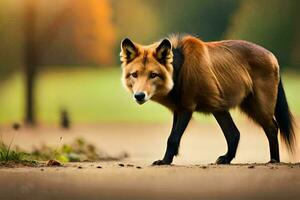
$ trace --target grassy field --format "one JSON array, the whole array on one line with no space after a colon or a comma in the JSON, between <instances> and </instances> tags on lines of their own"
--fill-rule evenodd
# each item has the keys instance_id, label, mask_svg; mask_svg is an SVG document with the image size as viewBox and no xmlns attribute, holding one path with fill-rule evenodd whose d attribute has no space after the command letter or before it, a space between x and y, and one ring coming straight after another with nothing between
<instances>
[{"instance_id":1,"label":"grassy field","mask_svg":"<svg viewBox=\"0 0 300 200\"><path fill-rule=\"evenodd\" d=\"M59 122L60 110L63 108L67 109L73 122L84 123L109 122L163 122L171 120L171 115L169 111L158 104L150 102L140 106L133 101L131 96L124 89L121 84L120 79L121 70L119 68L101 69L94 69L88 68L84 70L80 69L48 71L42 72L39 77L37 85L37 115L40 122L53 124ZM1 96L0 101L1 108L0 115L0 124L5 124L23 120L24 98L23 78L21 74L16 74L6 81L0 83L0 92ZM291 73L283 74L283 80L290 105L292 111L298 115L300 114L300 96L298 93L300 90L300 77ZM211 121L206 116L205 121Z\"/></svg>"}]
</instances>

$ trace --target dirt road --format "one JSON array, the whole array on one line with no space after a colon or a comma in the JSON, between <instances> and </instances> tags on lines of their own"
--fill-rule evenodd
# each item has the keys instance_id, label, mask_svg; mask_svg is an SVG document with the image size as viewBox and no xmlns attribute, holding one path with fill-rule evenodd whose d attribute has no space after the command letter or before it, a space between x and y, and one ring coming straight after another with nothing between
<instances>
[{"instance_id":1,"label":"dirt road","mask_svg":"<svg viewBox=\"0 0 300 200\"><path fill-rule=\"evenodd\" d=\"M74 164L61 168L42 168L42 172L40 168L34 169L30 168L8 169L1 169L0 176L0 199L28 199L32 200L45 199L96 199L114 199L118 200L123 199L137 200L146 199L237 199L299 199L300 191L300 165L288 166L276 166L272 165L264 166L255 166L251 165L239 166L214 166L216 165L193 166L153 167L143 166L139 169L132 167L121 167L116 163L86 163L84 164ZM96 168L100 166L103 168Z\"/></svg>"},{"instance_id":2,"label":"dirt road","mask_svg":"<svg viewBox=\"0 0 300 200\"><path fill-rule=\"evenodd\" d=\"M216 124L203 124L192 121L181 143L180 155L174 161L175 166L167 167L154 167L148 166L155 160L161 158L164 152L170 124L154 125L130 125L120 124L116 125L110 124L94 126L78 126L69 131L63 131L56 128L42 127L34 130L22 129L18 132L14 143L26 149L42 143L58 145L59 137L63 137L65 142L70 141L76 137L81 136L92 142L110 154L115 155L122 151L127 151L131 157L123 161L124 167L119 166L120 162L82 163L68 163L64 167L48 168L0 168L0 200L13 199L73 199L153 199L163 200L170 199L300 199L300 164L294 164L267 165L261 164L236 165L225 166L209 165L220 155L226 151L226 144L221 132ZM267 141L262 131L254 125L244 122L238 124L241 134L241 140L236 158L233 163L266 163L269 159L269 153ZM281 154L282 162L299 162L300 158L298 153L291 158L282 148ZM9 141L14 131L7 128L2 128L3 139Z\"/></svg>"}]
</instances>

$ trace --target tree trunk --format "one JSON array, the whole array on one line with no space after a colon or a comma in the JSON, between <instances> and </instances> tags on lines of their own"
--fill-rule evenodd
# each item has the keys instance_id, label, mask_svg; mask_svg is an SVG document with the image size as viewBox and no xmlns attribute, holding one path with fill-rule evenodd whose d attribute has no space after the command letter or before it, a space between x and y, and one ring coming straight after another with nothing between
<instances>
[{"instance_id":1,"label":"tree trunk","mask_svg":"<svg viewBox=\"0 0 300 200\"><path fill-rule=\"evenodd\" d=\"M26 124L30 125L34 125L36 121L35 110L35 92L36 72L36 65L33 63L29 61L27 61L25 65L25 74L26 78L25 83L25 120ZM26 57L32 57L35 55L26 55ZM31 54L29 52L25 54Z\"/></svg>"},{"instance_id":2,"label":"tree trunk","mask_svg":"<svg viewBox=\"0 0 300 200\"><path fill-rule=\"evenodd\" d=\"M35 125L36 120L35 111L35 87L37 71L38 60L36 39L35 37L36 29L35 31L36 15L36 9L35 0L26 0L25 3L25 46L24 50L25 56L24 68L25 72L25 123L29 125Z\"/></svg>"}]
</instances>

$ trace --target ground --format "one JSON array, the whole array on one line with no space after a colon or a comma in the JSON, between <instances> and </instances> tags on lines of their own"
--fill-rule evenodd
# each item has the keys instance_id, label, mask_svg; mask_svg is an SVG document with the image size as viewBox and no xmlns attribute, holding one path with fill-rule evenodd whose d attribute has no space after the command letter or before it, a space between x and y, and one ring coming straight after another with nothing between
<instances>
[{"instance_id":1,"label":"ground","mask_svg":"<svg viewBox=\"0 0 300 200\"><path fill-rule=\"evenodd\" d=\"M82 169L77 168L78 164L67 165L66 167L54 168L34 168L2 169L0 175L0 199L31 199L29 200L41 199L114 199L118 200L123 199L165 199L255 199L299 199L300 175L300 166L298 165L293 168L284 165L276 166L271 165L263 166L255 166L249 169L249 165L242 166L238 165L228 166L203 165L208 168L205 168L193 165L186 166L156 167L144 166L140 169L133 167L121 167L116 163L85 163L80 165ZM100 164L102 168L97 168Z\"/></svg>"},{"instance_id":2,"label":"ground","mask_svg":"<svg viewBox=\"0 0 300 200\"><path fill-rule=\"evenodd\" d=\"M41 126L35 129L23 128L17 132L14 143L25 149L29 149L34 145L42 144L59 145L59 138L63 136L63 141L67 143L77 137L82 136L110 154L116 155L123 151L129 152L130 158L115 162L98 162L68 163L61 167L36 167L0 168L0 199L96 199L196 199L299 199L300 193L299 189L300 185L300 155L289 156L285 150L281 147L281 159L287 164L265 164L269 159L267 139L261 129L250 122L241 121L237 124L241 132L241 140L236 158L233 165L212 165L216 158L226 151L226 144L218 125L214 123L203 123L193 119L186 132L181 143L180 154L174 161L174 165L158 167L150 166L153 161L162 157L166 146L166 141L171 123L141 124L127 123L72 126L72 130L66 131L55 127ZM9 141L14 133L9 127L2 127L3 140Z\"/></svg>"}]
</instances>

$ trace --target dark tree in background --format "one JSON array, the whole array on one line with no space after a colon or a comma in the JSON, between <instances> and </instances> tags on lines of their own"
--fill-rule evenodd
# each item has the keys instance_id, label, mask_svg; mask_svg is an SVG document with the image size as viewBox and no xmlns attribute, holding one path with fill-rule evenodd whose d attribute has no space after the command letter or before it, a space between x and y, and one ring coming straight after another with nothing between
<instances>
[{"instance_id":1,"label":"dark tree in background","mask_svg":"<svg viewBox=\"0 0 300 200\"><path fill-rule=\"evenodd\" d=\"M115 33L114 26L111 21L112 12L108 0L65 0L62 2L59 0L44 1L34 0L25 0L24 25L24 62L25 84L25 122L29 125L35 125L36 121L36 108L35 92L38 70L41 66L66 64L73 65L84 64L111 64L113 56L112 51L115 40ZM51 14L48 10L55 3L60 3L60 10L54 10ZM44 20L42 14L46 14L44 18L48 18L51 20Z\"/></svg>"},{"instance_id":2,"label":"dark tree in background","mask_svg":"<svg viewBox=\"0 0 300 200\"><path fill-rule=\"evenodd\" d=\"M284 1L280 0L266 0L262 1L258 0L242 0L239 8L232 18L231 25L228 29L227 34L227 38L232 39L245 39L260 44L273 52L278 58L280 63L283 68L294 65L300 64L299 59L299 52L296 57L295 51L299 46L299 23L300 17L299 13L300 5L300 0L288 0Z\"/></svg>"},{"instance_id":3,"label":"dark tree in background","mask_svg":"<svg viewBox=\"0 0 300 200\"><path fill-rule=\"evenodd\" d=\"M42 34L38 35L37 24L37 16L38 6L39 0L26 0L24 8L25 8L24 17L24 63L25 85L25 123L28 125L35 125L36 121L36 112L35 108L36 106L35 95L36 81L38 73L38 67L40 63L40 59L46 46L50 45L62 24L63 20L65 16L68 11L69 7L67 5L54 19L42 32Z\"/></svg>"},{"instance_id":4,"label":"dark tree in background","mask_svg":"<svg viewBox=\"0 0 300 200\"><path fill-rule=\"evenodd\" d=\"M19 5L15 6L10 2L13 0L1 0L0 3L0 82L6 80L15 72L20 69L20 67L23 63L23 54L21 56L21 48L23 48L23 40L22 41L24 30L19 27L23 27L20 18L24 18L23 6Z\"/></svg>"},{"instance_id":5,"label":"dark tree in background","mask_svg":"<svg viewBox=\"0 0 300 200\"><path fill-rule=\"evenodd\" d=\"M233 15L239 6L240 0L169 0L146 0L142 1L138 0L111 0L114 8L114 16L119 32L119 40L125 37L129 37L138 42L146 44L158 39L166 36L171 33L188 33L196 35L205 40L217 40L222 38L225 34L232 15ZM119 44L117 44L117 51L119 51Z\"/></svg>"},{"instance_id":6,"label":"dark tree in background","mask_svg":"<svg viewBox=\"0 0 300 200\"><path fill-rule=\"evenodd\" d=\"M226 31L231 18L239 6L241 0L183 0L166 0L162 1L158 0L149 0L157 13L160 17L162 22L162 29L164 34L169 33L188 33L193 34L197 36L206 41L217 40L222 39Z\"/></svg>"},{"instance_id":7,"label":"dark tree in background","mask_svg":"<svg viewBox=\"0 0 300 200\"><path fill-rule=\"evenodd\" d=\"M34 125L36 120L35 117L35 111L34 107L35 103L34 93L35 87L36 77L38 61L38 56L36 38L35 34L36 32L35 28L36 28L36 0L27 0L25 7L25 22L24 33L25 37L24 54L25 58L24 62L25 78L25 122L29 125Z\"/></svg>"}]
</instances>

